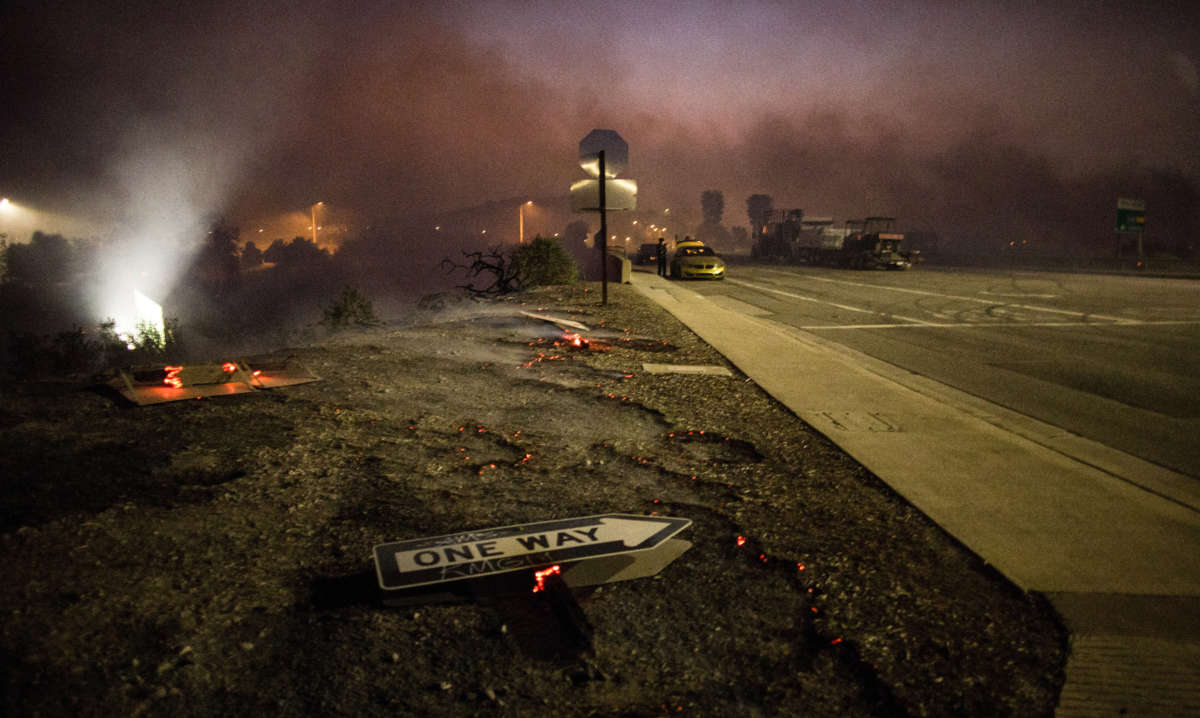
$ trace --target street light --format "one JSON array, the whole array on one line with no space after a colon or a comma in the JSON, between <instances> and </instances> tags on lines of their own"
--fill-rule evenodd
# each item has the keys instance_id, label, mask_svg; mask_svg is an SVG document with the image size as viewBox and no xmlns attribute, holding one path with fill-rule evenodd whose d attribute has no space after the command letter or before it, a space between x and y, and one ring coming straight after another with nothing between
<instances>
[{"instance_id":1,"label":"street light","mask_svg":"<svg viewBox=\"0 0 1200 718\"><path fill-rule=\"evenodd\" d=\"M525 206L531 206L534 204L532 200L529 200L519 206L519 243L523 244L524 232L524 226L523 211Z\"/></svg>"},{"instance_id":2,"label":"street light","mask_svg":"<svg viewBox=\"0 0 1200 718\"><path fill-rule=\"evenodd\" d=\"M34 213L27 208L12 201L7 197L1 197L0 202L0 219L3 223L0 227L0 237L6 237L16 226L25 224L34 220Z\"/></svg>"},{"instance_id":3,"label":"street light","mask_svg":"<svg viewBox=\"0 0 1200 718\"><path fill-rule=\"evenodd\" d=\"M317 244L317 208L325 202L319 202L316 204L312 205L312 244Z\"/></svg>"}]
</instances>

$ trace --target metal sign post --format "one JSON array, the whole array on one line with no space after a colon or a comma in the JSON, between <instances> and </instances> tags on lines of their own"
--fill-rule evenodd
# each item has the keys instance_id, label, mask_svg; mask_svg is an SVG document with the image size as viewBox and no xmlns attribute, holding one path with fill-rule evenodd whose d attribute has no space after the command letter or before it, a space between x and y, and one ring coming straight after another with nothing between
<instances>
[{"instance_id":1,"label":"metal sign post","mask_svg":"<svg viewBox=\"0 0 1200 718\"><path fill-rule=\"evenodd\" d=\"M602 305L607 305L607 294L608 238L606 216L607 218L605 159L605 151L601 149L598 153L599 184L598 189L600 222L601 256Z\"/></svg>"},{"instance_id":2,"label":"metal sign post","mask_svg":"<svg viewBox=\"0 0 1200 718\"><path fill-rule=\"evenodd\" d=\"M616 179L628 163L628 144L614 130L594 129L579 143L580 167L592 178L575 182L571 185L571 202L573 211L595 211L600 213L600 231L597 246L601 254L602 303L607 305L608 260L608 243L607 210L632 210L636 208L637 183L628 179Z\"/></svg>"}]
</instances>

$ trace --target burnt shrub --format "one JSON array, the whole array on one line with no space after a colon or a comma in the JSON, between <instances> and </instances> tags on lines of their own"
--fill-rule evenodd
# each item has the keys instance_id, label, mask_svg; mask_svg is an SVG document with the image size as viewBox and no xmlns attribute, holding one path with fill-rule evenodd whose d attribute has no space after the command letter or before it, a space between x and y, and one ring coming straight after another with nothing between
<instances>
[{"instance_id":1,"label":"burnt shrub","mask_svg":"<svg viewBox=\"0 0 1200 718\"><path fill-rule=\"evenodd\" d=\"M321 323L331 328L342 328L354 325L361 326L374 326L380 323L375 314L372 301L354 287L347 285L343 289L335 301L323 310L324 318Z\"/></svg>"},{"instance_id":2,"label":"burnt shrub","mask_svg":"<svg viewBox=\"0 0 1200 718\"><path fill-rule=\"evenodd\" d=\"M180 360L178 321L169 318L162 330L150 324L140 325L135 336L118 335L113 320L109 319L90 330L77 325L70 330L48 335L26 332L9 331L7 339L0 348L0 373L12 378L34 380L77 378L119 367Z\"/></svg>"},{"instance_id":3,"label":"burnt shrub","mask_svg":"<svg viewBox=\"0 0 1200 718\"><path fill-rule=\"evenodd\" d=\"M523 288L538 286L572 284L578 280L579 270L574 258L554 239L537 236L531 242L522 245L513 251L512 261L515 266L519 285Z\"/></svg>"}]
</instances>

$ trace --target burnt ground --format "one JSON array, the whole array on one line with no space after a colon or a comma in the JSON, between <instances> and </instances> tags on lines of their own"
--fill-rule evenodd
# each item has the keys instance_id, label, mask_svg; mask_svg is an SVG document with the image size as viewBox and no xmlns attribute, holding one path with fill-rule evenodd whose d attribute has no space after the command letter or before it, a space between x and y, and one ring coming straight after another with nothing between
<instances>
[{"instance_id":1,"label":"burnt ground","mask_svg":"<svg viewBox=\"0 0 1200 718\"><path fill-rule=\"evenodd\" d=\"M609 306L600 307L595 285L541 290L490 303L451 300L386 326L332 335L318 344L288 350L323 381L260 393L136 408L89 386L8 385L0 402L1 582L3 702L7 715L355 715L503 716L1050 715L1063 677L1066 636L1046 602L1015 589L864 469L741 376L648 375L642 362L729 365L675 320L627 287L611 286ZM460 531L603 513L662 514L694 521L681 536L695 545L655 577L575 590L592 638L571 631L542 596L460 590L455 600L384 605L375 586L370 552L375 544ZM554 326L518 315L519 310L547 312L589 324L590 348L557 347Z\"/></svg>"}]
</instances>

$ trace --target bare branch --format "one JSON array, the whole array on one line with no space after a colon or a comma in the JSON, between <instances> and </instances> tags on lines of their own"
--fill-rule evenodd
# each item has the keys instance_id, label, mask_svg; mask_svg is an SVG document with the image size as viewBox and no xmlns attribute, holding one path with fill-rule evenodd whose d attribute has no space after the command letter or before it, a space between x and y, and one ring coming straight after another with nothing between
<instances>
[{"instance_id":1,"label":"bare branch","mask_svg":"<svg viewBox=\"0 0 1200 718\"><path fill-rule=\"evenodd\" d=\"M511 254L504 251L499 245L482 251L461 251L467 262L461 264L445 257L439 265L446 274L452 274L457 271L463 271L469 280L467 284L457 286L477 297L495 296L514 292L519 288L518 271ZM476 278L488 282L489 277L491 283L481 287L476 287Z\"/></svg>"}]
</instances>

